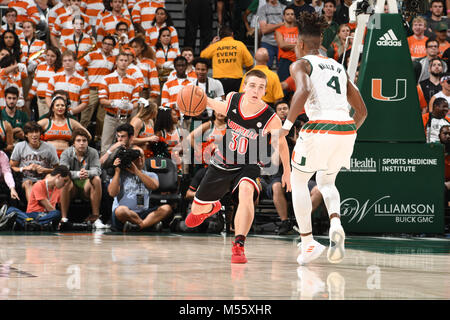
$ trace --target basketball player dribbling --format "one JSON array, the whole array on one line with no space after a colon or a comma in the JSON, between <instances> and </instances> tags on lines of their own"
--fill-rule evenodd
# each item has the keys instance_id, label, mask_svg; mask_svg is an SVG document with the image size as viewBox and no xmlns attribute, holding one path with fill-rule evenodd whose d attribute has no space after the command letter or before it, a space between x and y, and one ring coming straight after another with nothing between
<instances>
[{"instance_id":1,"label":"basketball player dribbling","mask_svg":"<svg viewBox=\"0 0 450 320\"><path fill-rule=\"evenodd\" d=\"M191 228L198 226L207 218L218 212L221 208L220 199L230 190L238 203L234 222L235 230L235 241L233 241L231 263L246 263L247 259L245 255L244 244L254 218L254 202L258 197L259 189L256 181L261 172L259 164L267 153L267 144L260 143L262 139L268 139L271 135L272 141L278 137L282 124L280 119L270 107L261 100L266 91L267 79L264 73L258 70L253 70L248 73L245 79L243 93L232 92L228 94L225 103L208 98L207 105L217 112L227 116L227 130L220 147L216 148L204 177L196 193L190 212L185 221L186 225ZM284 136L279 138L278 143L272 143L280 155L284 171L282 178L282 186L290 192L290 163L288 146ZM263 144L266 148L260 148Z\"/></svg>"},{"instance_id":2,"label":"basketball player dribbling","mask_svg":"<svg viewBox=\"0 0 450 320\"><path fill-rule=\"evenodd\" d=\"M335 185L336 176L342 167L349 168L357 130L363 123L367 115L366 106L357 88L348 77L344 67L334 60L320 55L321 34L327 24L324 19L316 14L302 13L298 20L299 35L295 50L298 60L290 66L290 72L296 83L296 90L293 96L289 112L280 135L287 135L293 123L297 117L304 109L309 120L301 129L293 154L291 163L293 167L291 177L293 206L301 237L301 252L297 259L298 263L303 265L312 261L320 256L325 247L313 239L311 220L311 203L308 182L315 172L317 185L323 197L330 219L330 227L329 232L330 246L326 255L330 263L338 263L343 260L345 252L345 234L340 219L340 195ZM351 107L354 111L354 115L350 116Z\"/></svg>"}]
</instances>

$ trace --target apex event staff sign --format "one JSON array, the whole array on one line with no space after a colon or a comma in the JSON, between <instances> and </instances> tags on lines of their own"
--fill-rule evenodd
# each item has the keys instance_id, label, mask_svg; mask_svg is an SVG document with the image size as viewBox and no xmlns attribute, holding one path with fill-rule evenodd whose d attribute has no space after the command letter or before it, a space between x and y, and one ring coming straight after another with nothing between
<instances>
[{"instance_id":1,"label":"apex event staff sign","mask_svg":"<svg viewBox=\"0 0 450 320\"><path fill-rule=\"evenodd\" d=\"M443 146L439 144L407 143L362 143L356 143L349 170L342 170L338 176L337 183L341 196L341 213L344 227L347 231L364 233L375 232L443 233L444 229L444 153Z\"/></svg>"}]
</instances>

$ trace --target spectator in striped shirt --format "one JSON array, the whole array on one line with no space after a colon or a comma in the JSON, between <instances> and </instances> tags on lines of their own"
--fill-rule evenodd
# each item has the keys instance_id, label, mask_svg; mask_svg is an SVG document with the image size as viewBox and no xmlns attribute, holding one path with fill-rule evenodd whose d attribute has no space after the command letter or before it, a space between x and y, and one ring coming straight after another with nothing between
<instances>
[{"instance_id":1,"label":"spectator in striped shirt","mask_svg":"<svg viewBox=\"0 0 450 320\"><path fill-rule=\"evenodd\" d=\"M4 94L6 89L14 85L19 91L19 98L17 106L21 111L25 104L23 93L23 79L27 78L27 73L26 66L21 63L16 63L15 57L9 53L3 57L0 61L0 105L3 106L5 105L5 98ZM24 108L23 111L25 111L30 118L31 114L29 109Z\"/></svg>"},{"instance_id":2,"label":"spectator in striped shirt","mask_svg":"<svg viewBox=\"0 0 450 320\"><path fill-rule=\"evenodd\" d=\"M6 30L0 37L0 50L4 48L8 49L14 58L17 63L20 63L21 55L22 52L21 47L21 43L19 38L15 32L11 30Z\"/></svg>"},{"instance_id":3,"label":"spectator in striped shirt","mask_svg":"<svg viewBox=\"0 0 450 320\"><path fill-rule=\"evenodd\" d=\"M195 71L195 69L193 65L194 57L194 53L193 48L189 47L185 47L181 49L181 56L185 57L187 61L188 65L187 64L186 73L187 77L192 81L194 81L197 79L197 75ZM176 70L173 70L167 79L170 80L177 76L176 75Z\"/></svg>"},{"instance_id":4,"label":"spectator in striped shirt","mask_svg":"<svg viewBox=\"0 0 450 320\"><path fill-rule=\"evenodd\" d=\"M160 97L160 86L156 64L154 61L155 55L154 51L146 44L144 37L139 35L130 42L131 47L135 50L136 56L136 64L141 70L143 74L144 78L144 89L141 94L146 99L150 98L159 104L158 100Z\"/></svg>"},{"instance_id":5,"label":"spectator in striped shirt","mask_svg":"<svg viewBox=\"0 0 450 320\"><path fill-rule=\"evenodd\" d=\"M88 54L78 61L78 70L87 69L89 86L89 90L90 88L88 107L82 112L80 121L82 125L86 127L90 124L92 116L96 110L97 113L96 118L96 136L100 138L103 128L103 120L105 116L104 108L99 107L99 100L98 91L104 77L113 71L116 57L112 54L116 41L111 35L107 35L102 41L101 48Z\"/></svg>"},{"instance_id":6,"label":"spectator in striped shirt","mask_svg":"<svg viewBox=\"0 0 450 320\"><path fill-rule=\"evenodd\" d=\"M67 50L73 51L77 57L77 61L88 53L96 48L96 43L94 39L88 34L84 30L87 23L82 16L76 16L72 21L74 32L72 35L62 37L60 42L61 44L61 51L64 52Z\"/></svg>"},{"instance_id":7,"label":"spectator in striped shirt","mask_svg":"<svg viewBox=\"0 0 450 320\"><path fill-rule=\"evenodd\" d=\"M31 87L37 65L44 61L45 61L45 55L46 45L44 41L36 38L36 25L31 21L24 21L23 24L24 34L24 38L21 42L22 53L21 58L21 62L27 66L28 73L28 77L23 80L23 91L24 97L28 97L28 93Z\"/></svg>"},{"instance_id":8,"label":"spectator in striped shirt","mask_svg":"<svg viewBox=\"0 0 450 320\"><path fill-rule=\"evenodd\" d=\"M133 23L139 26L145 34L152 26L152 22L154 21L157 10L164 7L164 3L157 1L137 1L133 8L131 12Z\"/></svg>"},{"instance_id":9,"label":"spectator in striped shirt","mask_svg":"<svg viewBox=\"0 0 450 320\"><path fill-rule=\"evenodd\" d=\"M175 58L174 63L176 72L176 77L164 83L162 90L161 99L161 105L165 107L169 107L178 110L176 103L177 96L179 92L184 86L192 84L192 81L186 76L187 60L183 56L179 56Z\"/></svg>"},{"instance_id":10,"label":"spectator in striped shirt","mask_svg":"<svg viewBox=\"0 0 450 320\"><path fill-rule=\"evenodd\" d=\"M45 62L42 63L37 67L33 81L32 86L28 94L26 101L26 106L29 108L30 103L34 96L37 96L37 102L39 115L38 118L42 117L49 112L49 108L45 99L47 87L49 81L55 74L55 73L63 71L62 66L62 60L61 53L58 48L52 46L47 48L45 55Z\"/></svg>"},{"instance_id":11,"label":"spectator in striped shirt","mask_svg":"<svg viewBox=\"0 0 450 320\"><path fill-rule=\"evenodd\" d=\"M16 9L17 13L17 22L21 23L25 21L30 19L36 24L38 24L40 20L39 13L39 12L35 3L33 0L13 0L9 2L8 7Z\"/></svg>"},{"instance_id":12,"label":"spectator in striped shirt","mask_svg":"<svg viewBox=\"0 0 450 320\"><path fill-rule=\"evenodd\" d=\"M49 10L47 18L48 28L50 31L54 28L54 24L58 16L60 16L64 15L69 12L68 10L69 4L69 0L61 0L56 4Z\"/></svg>"},{"instance_id":13,"label":"spectator in striped shirt","mask_svg":"<svg viewBox=\"0 0 450 320\"><path fill-rule=\"evenodd\" d=\"M136 55L134 49L130 48L127 48L123 51L127 54L129 63L127 69L127 74L137 80L138 84L138 90L141 97L141 93L144 87L144 78L143 74L140 69L135 63Z\"/></svg>"},{"instance_id":14,"label":"spectator in striped shirt","mask_svg":"<svg viewBox=\"0 0 450 320\"><path fill-rule=\"evenodd\" d=\"M74 18L81 16L85 22L89 21L89 17L83 13L82 13L80 8L81 0L69 0L69 5L66 13L57 17L50 32L50 37L51 43L61 49L61 38L63 37L72 36L74 32L74 27L73 22ZM86 23L84 26L84 32L90 35L92 34L92 29L90 25Z\"/></svg>"},{"instance_id":15,"label":"spectator in striped shirt","mask_svg":"<svg viewBox=\"0 0 450 320\"><path fill-rule=\"evenodd\" d=\"M174 68L174 59L180 55L179 49L172 47L171 42L170 30L167 26L160 29L157 45L155 46L156 50L155 54L156 56L156 63L158 70L160 78L160 83L165 82L167 78Z\"/></svg>"},{"instance_id":16,"label":"spectator in striped shirt","mask_svg":"<svg viewBox=\"0 0 450 320\"><path fill-rule=\"evenodd\" d=\"M20 39L23 35L23 30L19 25L17 21L17 10L13 8L7 8L5 11L5 16L6 24L2 25L1 30L0 28L0 33L2 33L7 30L10 30L16 33L19 37Z\"/></svg>"},{"instance_id":17,"label":"spectator in striped shirt","mask_svg":"<svg viewBox=\"0 0 450 320\"><path fill-rule=\"evenodd\" d=\"M164 27L168 27L171 32L171 43L173 47L179 48L179 42L178 35L169 12L163 7L156 8L156 13L150 28L146 30L146 39L150 46L154 49L158 40L159 30Z\"/></svg>"},{"instance_id":18,"label":"spectator in striped shirt","mask_svg":"<svg viewBox=\"0 0 450 320\"><path fill-rule=\"evenodd\" d=\"M71 115L78 114L88 107L89 93L89 88L87 80L80 76L75 70L76 58L75 53L67 49L62 55L62 62L64 70L65 71L57 73L52 77L50 78L46 92L46 101L47 105L50 105L52 100L52 96L55 90L62 89L66 90L69 93L70 107L67 112Z\"/></svg>"},{"instance_id":19,"label":"spectator in striped shirt","mask_svg":"<svg viewBox=\"0 0 450 320\"><path fill-rule=\"evenodd\" d=\"M90 18L89 23L91 26L95 26L97 21L98 16L101 12L101 11L105 9L103 2L103 0L83 0L81 6L84 10L86 15Z\"/></svg>"},{"instance_id":20,"label":"spectator in striped shirt","mask_svg":"<svg viewBox=\"0 0 450 320\"><path fill-rule=\"evenodd\" d=\"M99 92L100 103L104 109L105 107L106 114L104 120L101 142L101 153L104 154L111 145L113 141L116 128L121 124L128 122L133 110L137 108L137 102L139 98L138 84L137 80L127 74L128 62L128 57L125 52L121 52L117 57L116 64L116 70L112 73L104 77Z\"/></svg>"},{"instance_id":21,"label":"spectator in striped shirt","mask_svg":"<svg viewBox=\"0 0 450 320\"><path fill-rule=\"evenodd\" d=\"M105 9L107 10L102 18L97 20L97 25L96 29L97 35L97 44L100 46L103 39L106 35L110 34L114 34L116 31L116 24L120 21L127 23L129 31L128 32L128 39L134 38L135 34L133 25L131 21L131 18L127 12L122 10L124 0L111 0L105 3Z\"/></svg>"},{"instance_id":22,"label":"spectator in striped shirt","mask_svg":"<svg viewBox=\"0 0 450 320\"><path fill-rule=\"evenodd\" d=\"M114 35L116 37L117 41L116 45L114 49L114 55L116 55L121 51L129 47L128 29L128 25L127 23L123 21L119 21L116 26L116 31Z\"/></svg>"}]
</instances>

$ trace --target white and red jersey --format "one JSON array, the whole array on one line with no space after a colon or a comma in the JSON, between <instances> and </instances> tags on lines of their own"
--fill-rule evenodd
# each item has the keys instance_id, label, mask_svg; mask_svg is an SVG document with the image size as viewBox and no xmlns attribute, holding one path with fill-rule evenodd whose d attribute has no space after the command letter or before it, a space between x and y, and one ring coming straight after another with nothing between
<instances>
[{"instance_id":1,"label":"white and red jersey","mask_svg":"<svg viewBox=\"0 0 450 320\"><path fill-rule=\"evenodd\" d=\"M25 21L29 20L33 21L36 25L39 24L40 20L39 12L37 6L33 0L13 0L8 3L8 7L10 8L14 8L17 12L17 17L16 21L20 23L22 23Z\"/></svg>"},{"instance_id":2,"label":"white and red jersey","mask_svg":"<svg viewBox=\"0 0 450 320\"><path fill-rule=\"evenodd\" d=\"M21 60L20 62L26 64L24 65L28 65L28 61L30 56L35 53L42 50L46 50L46 45L44 41L42 40L37 39L33 37L32 39L25 39L21 40L21 47L22 51L21 56ZM42 53L38 58L33 61L37 62L39 64L45 60L45 53Z\"/></svg>"},{"instance_id":3,"label":"white and red jersey","mask_svg":"<svg viewBox=\"0 0 450 320\"><path fill-rule=\"evenodd\" d=\"M54 23L53 28L51 31L51 35L55 37L64 37L72 35L74 32L73 24L72 23L74 16L69 13L65 14L57 17ZM83 33L92 34L92 29L91 24L90 26L88 22L90 18L81 12L81 16L85 21Z\"/></svg>"},{"instance_id":4,"label":"white and red jersey","mask_svg":"<svg viewBox=\"0 0 450 320\"><path fill-rule=\"evenodd\" d=\"M111 101L115 105L119 105L122 101L127 100L132 103L138 102L139 97L139 93L137 80L130 76L126 74L125 76L121 77L116 70L114 72L104 77L101 85L99 89L99 99L107 99ZM115 115L119 112L122 114L131 114L132 109L124 110L119 110L118 107L111 106L109 107L105 107L105 111Z\"/></svg>"},{"instance_id":5,"label":"white and red jersey","mask_svg":"<svg viewBox=\"0 0 450 320\"><path fill-rule=\"evenodd\" d=\"M134 38L135 34L134 28L130 16L126 13L122 14L121 16L117 16L111 13L103 16L101 19L97 20L97 29L96 27L97 35L97 44L100 48L103 38L108 34L112 35L116 33L116 27L117 23L123 21L128 25L128 39Z\"/></svg>"},{"instance_id":6,"label":"white and red jersey","mask_svg":"<svg viewBox=\"0 0 450 320\"><path fill-rule=\"evenodd\" d=\"M106 56L101 49L97 49L96 51L92 51L83 58L79 59L77 66L77 70L82 71L83 69L87 69L89 86L98 88L102 82L103 78L114 70L115 62L116 57L112 55Z\"/></svg>"},{"instance_id":7,"label":"white and red jersey","mask_svg":"<svg viewBox=\"0 0 450 320\"><path fill-rule=\"evenodd\" d=\"M166 26L165 23L160 27L159 28L156 24L146 31L146 36L145 36L147 44L149 44L152 48L154 51L158 38L160 29ZM179 42L178 35L176 30L174 26L169 26L171 38L170 42L172 47L177 48L179 48Z\"/></svg>"},{"instance_id":8,"label":"white and red jersey","mask_svg":"<svg viewBox=\"0 0 450 320\"><path fill-rule=\"evenodd\" d=\"M136 59L136 65L140 68L142 73L144 77L144 88L150 88L150 96L154 97L158 97L160 94L160 86L157 67L154 61L150 59L146 58Z\"/></svg>"},{"instance_id":9,"label":"white and red jersey","mask_svg":"<svg viewBox=\"0 0 450 320\"><path fill-rule=\"evenodd\" d=\"M28 98L31 99L36 95L41 98L45 98L48 84L49 80L54 76L56 72L55 72L54 68L49 66L46 61L39 64L35 71L35 75L33 81L32 86L29 91ZM60 73L63 69L58 70Z\"/></svg>"},{"instance_id":10,"label":"white and red jersey","mask_svg":"<svg viewBox=\"0 0 450 320\"><path fill-rule=\"evenodd\" d=\"M88 53L90 51L96 50L92 48L96 48L96 44L94 40L88 34L84 33L78 39L75 34L75 33L69 36L62 37L60 41L61 45L61 51L64 52L67 50L71 50L73 52L77 55L77 59L79 59Z\"/></svg>"},{"instance_id":11,"label":"white and red jersey","mask_svg":"<svg viewBox=\"0 0 450 320\"><path fill-rule=\"evenodd\" d=\"M187 78L181 79L183 78L176 78L169 81L165 82L162 89L161 98L161 105L165 107L169 107L175 109L175 110L179 110L176 104L177 96L180 91L184 86L191 85L192 81Z\"/></svg>"},{"instance_id":12,"label":"white and red jersey","mask_svg":"<svg viewBox=\"0 0 450 320\"><path fill-rule=\"evenodd\" d=\"M81 103L88 103L89 97L89 88L87 80L82 77L76 72L73 75L69 76L64 71L54 74L49 80L46 92L46 97L52 97L53 93L57 90L65 90L69 95L69 99L71 102L71 108L75 108L77 106Z\"/></svg>"},{"instance_id":13,"label":"white and red jersey","mask_svg":"<svg viewBox=\"0 0 450 320\"><path fill-rule=\"evenodd\" d=\"M140 24L142 28L146 31L152 27L152 23L156 13L156 9L160 7L164 7L164 4L156 1L138 1L134 6L131 12L133 23Z\"/></svg>"}]
</instances>

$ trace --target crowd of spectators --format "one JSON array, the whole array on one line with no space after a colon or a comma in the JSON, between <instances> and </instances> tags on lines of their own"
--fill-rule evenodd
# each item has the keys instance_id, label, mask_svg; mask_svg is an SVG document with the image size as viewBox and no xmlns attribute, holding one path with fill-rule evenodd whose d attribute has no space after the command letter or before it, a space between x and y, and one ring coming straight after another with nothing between
<instances>
[{"instance_id":1,"label":"crowd of spectators","mask_svg":"<svg viewBox=\"0 0 450 320\"><path fill-rule=\"evenodd\" d=\"M258 68L267 75L268 81L264 102L272 106L283 121L286 117L295 84L289 74L289 65L296 60L295 47L298 31L295 20L302 11L314 12L324 16L328 25L322 37L321 54L341 62L351 47L356 25L348 20L351 0L252 0L239 1L185 0L184 37L180 37L168 3L162 0L12 0L5 3L0 31L0 189L5 205L0 211L0 230L69 230L79 222L87 228L111 228L120 231L159 230L165 225L180 231L176 224L181 224L215 146L224 134L226 115L216 114L209 108L198 117L183 116L176 105L177 94L185 85L194 84L202 87L210 98L223 100L229 92L241 90L246 72ZM414 69L427 142L443 142L442 130L449 122L447 115L450 96L450 78L447 64L450 51L447 13L450 8L448 0L425 0L413 15L403 18ZM280 182L281 172L263 176L260 197L273 200L281 223L276 232L282 235L290 232L294 223L289 207L290 195L285 193ZM154 201L151 193L169 197L156 173L163 172L155 158L169 159L173 163L177 178L176 193L181 193L181 201ZM308 117L302 114L287 138L292 151L299 130ZM314 210L321 206L322 197L312 179L310 187ZM256 36L259 48L253 55L249 49ZM80 199L87 210L80 210L73 199ZM196 40L200 28L200 41Z\"/></svg>"}]
</instances>

